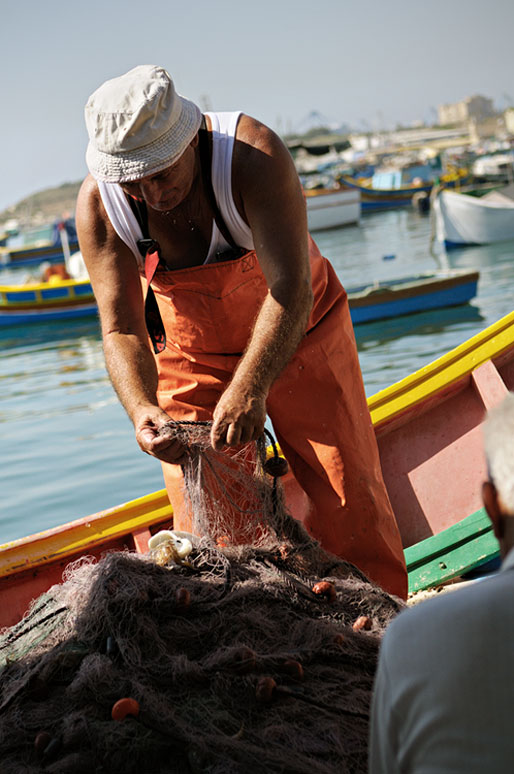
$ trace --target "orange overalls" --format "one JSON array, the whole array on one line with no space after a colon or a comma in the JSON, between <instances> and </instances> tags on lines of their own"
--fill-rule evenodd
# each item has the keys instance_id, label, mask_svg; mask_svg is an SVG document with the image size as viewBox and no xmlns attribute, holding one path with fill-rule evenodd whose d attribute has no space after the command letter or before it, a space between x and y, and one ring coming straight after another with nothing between
<instances>
[{"instance_id":1,"label":"orange overalls","mask_svg":"<svg viewBox=\"0 0 514 774\"><path fill-rule=\"evenodd\" d=\"M274 383L268 397L267 408L278 441L296 479L313 503L304 525L326 549L358 566L365 574L388 591L406 598L407 578L401 540L382 477L376 441L366 401L346 294L330 264L310 239L310 255L314 303L307 330L295 354ZM155 272L152 284L166 333L166 349L156 356L159 379L158 398L160 407L175 419L201 420L212 419L213 411L247 345L258 312L268 289L254 250L237 259L179 270ZM165 483L174 511L174 527L189 531L183 508L181 466L162 463Z\"/></svg>"}]
</instances>

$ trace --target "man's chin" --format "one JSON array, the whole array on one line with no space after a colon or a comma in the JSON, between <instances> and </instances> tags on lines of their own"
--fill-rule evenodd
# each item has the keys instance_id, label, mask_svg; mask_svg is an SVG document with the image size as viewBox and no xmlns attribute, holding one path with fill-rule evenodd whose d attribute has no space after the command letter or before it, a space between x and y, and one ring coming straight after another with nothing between
<instances>
[{"instance_id":1,"label":"man's chin","mask_svg":"<svg viewBox=\"0 0 514 774\"><path fill-rule=\"evenodd\" d=\"M177 202L165 202L157 204L147 204L150 208L160 213L166 213L171 211L177 206Z\"/></svg>"}]
</instances>

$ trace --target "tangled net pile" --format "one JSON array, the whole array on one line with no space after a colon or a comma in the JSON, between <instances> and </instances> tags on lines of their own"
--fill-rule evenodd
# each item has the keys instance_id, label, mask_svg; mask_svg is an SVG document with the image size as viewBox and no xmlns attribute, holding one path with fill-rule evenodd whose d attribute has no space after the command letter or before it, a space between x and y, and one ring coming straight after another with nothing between
<instances>
[{"instance_id":1,"label":"tangled net pile","mask_svg":"<svg viewBox=\"0 0 514 774\"><path fill-rule=\"evenodd\" d=\"M229 525L222 519L220 494L235 499L218 477L227 457L207 448L204 429L196 427L187 428L191 452L184 474L196 521L202 523L205 537L197 540L186 562L162 567L150 557L124 552L106 554L99 562L85 557L67 568L63 582L38 599L24 619L1 636L0 748L2 774L69 773L218 774L272 772L287 774L325 774L366 771L369 706L380 633L403 604L368 581L357 568L325 552L287 513L276 485L264 471L264 442L259 444L249 473L236 457L222 474L233 473L239 505L243 501L256 538L251 544L218 546L215 539L230 537Z\"/></svg>"}]
</instances>

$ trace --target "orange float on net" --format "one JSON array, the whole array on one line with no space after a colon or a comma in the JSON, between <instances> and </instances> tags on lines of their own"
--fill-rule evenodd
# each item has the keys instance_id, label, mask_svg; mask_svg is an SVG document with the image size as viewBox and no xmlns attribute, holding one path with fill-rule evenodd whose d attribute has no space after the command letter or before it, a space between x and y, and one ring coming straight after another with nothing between
<instances>
[{"instance_id":1,"label":"orange float on net","mask_svg":"<svg viewBox=\"0 0 514 774\"><path fill-rule=\"evenodd\" d=\"M136 717L138 716L140 708L139 703L133 698L126 697L117 701L113 706L111 712L112 719L118 721L124 720L129 715Z\"/></svg>"}]
</instances>

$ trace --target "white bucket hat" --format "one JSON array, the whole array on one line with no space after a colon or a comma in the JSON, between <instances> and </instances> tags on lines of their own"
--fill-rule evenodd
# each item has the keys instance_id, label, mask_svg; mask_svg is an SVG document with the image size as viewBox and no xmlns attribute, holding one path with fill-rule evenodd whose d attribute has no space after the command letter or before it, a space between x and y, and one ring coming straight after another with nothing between
<instances>
[{"instance_id":1,"label":"white bucket hat","mask_svg":"<svg viewBox=\"0 0 514 774\"><path fill-rule=\"evenodd\" d=\"M97 180L110 183L119 183L131 181L156 173L171 165L180 157L197 133L201 123L201 111L195 104L176 93L172 79L163 68L152 65L141 65L116 78L106 81L90 97L85 108L85 118L90 141L86 153L86 162L91 173Z\"/></svg>"}]
</instances>

